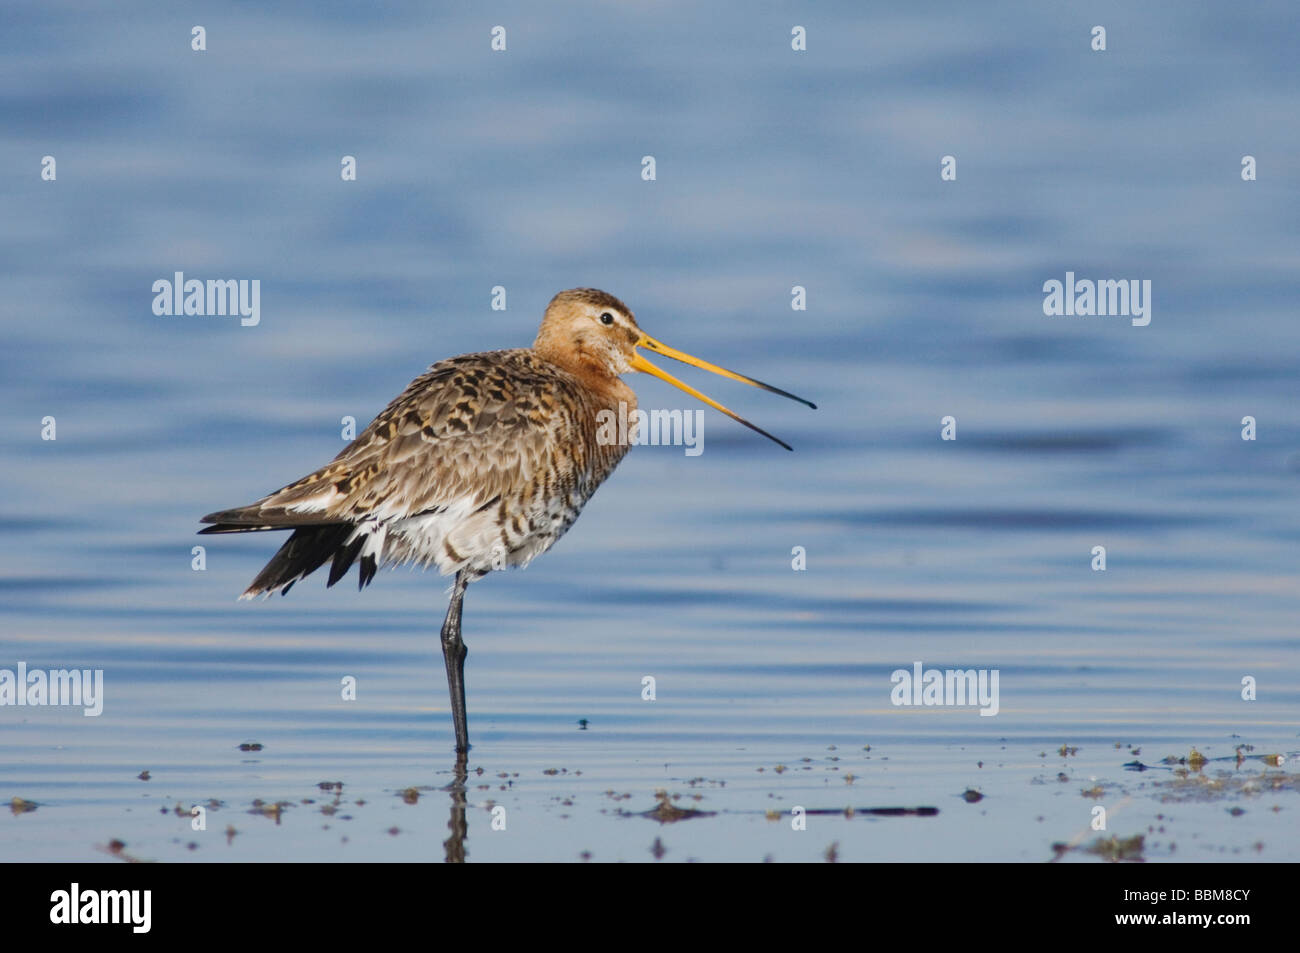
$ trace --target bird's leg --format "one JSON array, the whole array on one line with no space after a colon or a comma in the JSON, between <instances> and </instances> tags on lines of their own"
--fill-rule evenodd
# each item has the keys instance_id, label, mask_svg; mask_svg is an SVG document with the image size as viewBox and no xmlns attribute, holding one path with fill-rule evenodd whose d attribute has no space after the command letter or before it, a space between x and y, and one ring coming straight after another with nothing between
<instances>
[{"instance_id":1,"label":"bird's leg","mask_svg":"<svg viewBox=\"0 0 1300 953\"><path fill-rule=\"evenodd\" d=\"M464 666L467 650L461 636L462 601L468 582L464 570L456 574L451 598L446 617L441 633L442 646L447 674L456 742L456 752L465 752L469 750L464 682Z\"/></svg>"}]
</instances>

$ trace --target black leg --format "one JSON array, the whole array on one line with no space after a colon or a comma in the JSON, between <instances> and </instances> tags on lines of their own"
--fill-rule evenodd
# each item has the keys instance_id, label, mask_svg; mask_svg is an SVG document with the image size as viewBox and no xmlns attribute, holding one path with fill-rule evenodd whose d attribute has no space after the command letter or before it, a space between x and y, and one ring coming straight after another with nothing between
<instances>
[{"instance_id":1,"label":"black leg","mask_svg":"<svg viewBox=\"0 0 1300 953\"><path fill-rule=\"evenodd\" d=\"M464 683L464 666L467 650L461 636L462 603L468 581L463 571L457 573L447 614L441 633L442 645L448 681L456 741L456 752L466 752L469 748Z\"/></svg>"}]
</instances>

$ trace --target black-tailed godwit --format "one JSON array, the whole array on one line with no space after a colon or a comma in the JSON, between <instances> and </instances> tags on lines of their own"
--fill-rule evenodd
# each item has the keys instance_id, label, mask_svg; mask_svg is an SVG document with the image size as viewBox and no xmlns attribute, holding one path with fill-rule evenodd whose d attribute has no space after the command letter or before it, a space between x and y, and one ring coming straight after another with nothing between
<instances>
[{"instance_id":1,"label":"black-tailed godwit","mask_svg":"<svg viewBox=\"0 0 1300 953\"><path fill-rule=\"evenodd\" d=\"M533 347L471 354L438 362L406 388L329 464L250 505L205 515L203 534L293 530L290 536L240 598L287 591L301 579L331 560L327 586L333 586L357 562L360 588L371 582L379 566L416 562L456 576L441 635L458 753L469 749L463 673L467 651L461 635L462 602L467 585L495 569L525 566L567 532L588 500L624 456L635 432L635 419L627 422L628 441L612 441L601 435L601 413L630 416L636 407L636 395L619 377L634 370L657 376L788 449L792 448L644 359L637 347L815 406L799 397L665 346L640 330L631 311L616 297L595 289L572 289L556 295L548 305Z\"/></svg>"}]
</instances>

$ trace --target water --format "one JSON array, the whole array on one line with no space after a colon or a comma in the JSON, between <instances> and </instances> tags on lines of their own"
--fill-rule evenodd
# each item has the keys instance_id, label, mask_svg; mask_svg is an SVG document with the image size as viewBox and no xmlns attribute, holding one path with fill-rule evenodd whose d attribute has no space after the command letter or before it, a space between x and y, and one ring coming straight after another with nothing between
<instances>
[{"instance_id":1,"label":"water","mask_svg":"<svg viewBox=\"0 0 1300 953\"><path fill-rule=\"evenodd\" d=\"M1192 12L1178 4L1095 4L1085 20L1042 4L744 9L662 4L583 5L563 14L507 2L491 15L508 29L507 53L489 51L488 21L468 10L305 4L188 15L158 3L125 16L75 4L15 5L0 36L3 282L0 334L0 667L104 669L102 716L64 708L0 708L0 795L39 805L0 819L0 857L31 860L110 859L114 839L142 859L247 860L528 860L821 860L832 844L841 860L1050 860L1057 845L1143 835L1146 860L1294 860L1300 685L1296 630L1300 421L1296 420L1297 98L1293 9L1282 3ZM234 602L282 537L196 539L197 516L252 500L337 454L343 415L364 423L431 361L454 353L527 344L550 294L580 283L616 292L661 340L809 396L817 412L685 369L682 376L796 446L792 455L708 411L701 456L673 447L637 447L554 550L528 569L476 583L466 597L471 774L457 794L438 639L447 580L398 569L362 593L312 577L283 600ZM180 270L192 277L260 279L262 321L153 315L151 284ZM1000 711L892 706L890 673L913 665L999 671ZM1153 320L1044 316L1042 284L1066 276L1150 279ZM933 816L813 815L795 832L791 808L936 807ZM697 406L659 381L635 379L643 407ZM659 792L707 815L664 825L647 816ZM210 805L202 833L175 806ZM207 52L189 50L193 18L207 27ZM1108 51L1088 49L1092 23L1107 25ZM789 50L792 24L808 27L808 52ZM357 156L358 181L339 179L341 156ZM957 157L957 181L940 182L939 159ZM1240 180L1244 154L1258 158L1259 181ZM807 288L808 311L790 311L791 286ZM489 309L492 286L508 288L508 311ZM57 181L39 179L41 156L56 156ZM657 181L641 180L641 156L656 156ZM939 440L944 416L957 418L957 441ZM57 418L57 441L39 439L44 416ZM207 570L191 570L191 546L203 543ZM1095 805L1107 808L1106 833L1090 830ZM1197 749L1206 765L1161 764Z\"/></svg>"}]
</instances>

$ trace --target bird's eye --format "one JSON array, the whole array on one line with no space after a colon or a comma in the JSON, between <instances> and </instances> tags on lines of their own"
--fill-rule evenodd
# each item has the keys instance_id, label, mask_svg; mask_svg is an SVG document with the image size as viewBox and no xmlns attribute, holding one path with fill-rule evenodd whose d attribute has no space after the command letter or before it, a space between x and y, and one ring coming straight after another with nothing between
<instances>
[{"instance_id":1,"label":"bird's eye","mask_svg":"<svg viewBox=\"0 0 1300 953\"><path fill-rule=\"evenodd\" d=\"M612 314L608 312L603 312L600 316L601 323L608 326L614 324L614 318Z\"/></svg>"}]
</instances>

